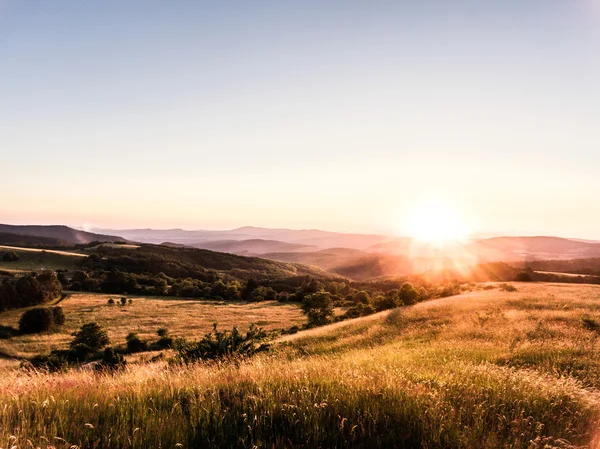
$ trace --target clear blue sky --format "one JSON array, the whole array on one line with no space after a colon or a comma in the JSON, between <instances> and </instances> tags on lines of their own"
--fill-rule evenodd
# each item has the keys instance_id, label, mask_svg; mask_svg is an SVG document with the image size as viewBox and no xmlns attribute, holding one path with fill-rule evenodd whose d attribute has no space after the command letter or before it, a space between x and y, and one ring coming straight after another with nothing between
<instances>
[{"instance_id":1,"label":"clear blue sky","mask_svg":"<svg viewBox=\"0 0 600 449\"><path fill-rule=\"evenodd\" d=\"M243 225L306 227L359 231L405 231L405 218L426 197L444 198L477 231L600 237L600 0L409 1L26 1L0 0L0 165L3 189L0 222L88 224L110 227L228 228Z\"/></svg>"}]
</instances>

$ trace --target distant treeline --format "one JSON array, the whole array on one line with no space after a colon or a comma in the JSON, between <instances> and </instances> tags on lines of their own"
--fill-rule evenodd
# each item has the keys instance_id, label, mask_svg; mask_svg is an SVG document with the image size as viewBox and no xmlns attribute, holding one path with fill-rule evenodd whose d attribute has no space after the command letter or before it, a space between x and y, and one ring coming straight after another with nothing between
<instances>
[{"instance_id":1,"label":"distant treeline","mask_svg":"<svg viewBox=\"0 0 600 449\"><path fill-rule=\"evenodd\" d=\"M15 279L8 278L3 280L0 284L0 311L11 309L27 307L43 304L59 297L62 292L62 286L55 272L47 271L39 274L31 273Z\"/></svg>"},{"instance_id":2,"label":"distant treeline","mask_svg":"<svg viewBox=\"0 0 600 449\"><path fill-rule=\"evenodd\" d=\"M531 270L536 271L540 271L564 273L593 276L600 276L600 258L584 258L586 259L562 260L558 260L536 261L528 262L524 265Z\"/></svg>"}]
</instances>

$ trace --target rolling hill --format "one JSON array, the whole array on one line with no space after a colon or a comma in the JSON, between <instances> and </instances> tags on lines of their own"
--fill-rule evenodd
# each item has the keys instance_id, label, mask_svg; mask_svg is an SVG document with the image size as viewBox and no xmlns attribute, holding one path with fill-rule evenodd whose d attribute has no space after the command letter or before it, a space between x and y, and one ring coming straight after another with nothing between
<instances>
[{"instance_id":1,"label":"rolling hill","mask_svg":"<svg viewBox=\"0 0 600 449\"><path fill-rule=\"evenodd\" d=\"M187 246L221 252L246 255L258 255L275 252L298 252L315 251L319 248L313 245L304 245L284 242L273 240L253 239L247 240L227 240L213 241L201 243L191 243Z\"/></svg>"},{"instance_id":2,"label":"rolling hill","mask_svg":"<svg viewBox=\"0 0 600 449\"><path fill-rule=\"evenodd\" d=\"M103 246L92 251L101 257L93 267L141 274L145 273L155 275L163 273L176 278L196 277L197 275L213 271L228 277L245 280L250 278L263 279L281 279L298 276L312 276L318 278L328 279L338 277L321 269L297 263L288 263L255 257L248 257L202 249L148 244L143 244L136 248L109 247Z\"/></svg>"},{"instance_id":3,"label":"rolling hill","mask_svg":"<svg viewBox=\"0 0 600 449\"><path fill-rule=\"evenodd\" d=\"M246 240L271 240L305 246L315 246L317 250L329 248L340 247L355 249L365 249L373 245L387 241L390 238L379 235L355 234L341 233L317 230L300 230L264 228L247 226L231 230L220 231L172 229L168 230L141 229L121 230L95 229L96 232L118 235L129 240L147 243L156 243L169 242L191 246L211 242L227 240L241 241Z\"/></svg>"},{"instance_id":4,"label":"rolling hill","mask_svg":"<svg viewBox=\"0 0 600 449\"><path fill-rule=\"evenodd\" d=\"M72 246L76 244L86 244L95 241L103 242L124 241L124 238L111 235L99 234L78 230L62 225L14 225L0 224L0 244L11 245L35 245L52 247L63 246Z\"/></svg>"}]
</instances>

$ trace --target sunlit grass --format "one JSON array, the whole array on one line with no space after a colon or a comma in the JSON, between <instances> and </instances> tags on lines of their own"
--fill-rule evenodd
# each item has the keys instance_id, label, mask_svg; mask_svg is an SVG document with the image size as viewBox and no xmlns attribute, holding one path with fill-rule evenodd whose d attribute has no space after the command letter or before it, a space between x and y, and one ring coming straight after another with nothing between
<instances>
[{"instance_id":1,"label":"sunlit grass","mask_svg":"<svg viewBox=\"0 0 600 449\"><path fill-rule=\"evenodd\" d=\"M109 298L119 299L120 295L74 294L59 304L63 309L66 316L66 322L59 332L47 334L18 336L7 340L0 340L0 351L16 356L29 357L39 353L48 353L51 349L66 348L72 338L71 334L87 322L94 321L107 329L113 344L124 344L126 335L132 332L137 332L141 339L157 340L156 331L163 326L170 330L171 335L189 338L199 337L212 329L213 323L218 322L220 329L231 329L235 324L242 330L246 330L254 322L268 330L286 328L304 323L306 320L297 305L274 302L251 303L177 299L171 298L150 298L132 297L132 303L124 306L106 304ZM17 327L22 310L12 310L0 314L0 324Z\"/></svg>"},{"instance_id":2,"label":"sunlit grass","mask_svg":"<svg viewBox=\"0 0 600 449\"><path fill-rule=\"evenodd\" d=\"M110 377L83 370L53 375L8 371L0 383L0 447L28 447L27 439L39 447L176 447L317 447L538 448L593 447L599 417L597 333L581 326L581 315L597 316L593 306L600 300L600 287L515 284L517 292L482 291L422 304L286 337L272 353L238 365L169 367L163 362L129 365L125 372Z\"/></svg>"}]
</instances>

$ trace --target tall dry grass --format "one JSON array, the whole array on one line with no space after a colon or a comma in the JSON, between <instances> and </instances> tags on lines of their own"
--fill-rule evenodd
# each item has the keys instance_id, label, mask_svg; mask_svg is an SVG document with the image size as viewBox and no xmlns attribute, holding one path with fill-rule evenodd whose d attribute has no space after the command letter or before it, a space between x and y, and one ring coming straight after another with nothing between
<instances>
[{"instance_id":1,"label":"tall dry grass","mask_svg":"<svg viewBox=\"0 0 600 449\"><path fill-rule=\"evenodd\" d=\"M111 376L80 370L58 374L8 372L0 382L0 447L141 447L341 447L512 448L593 447L598 421L598 379L592 368L597 364L597 334L581 326L581 314L596 317L600 288L584 286L522 285L517 292L482 291L428 303L310 332L279 344L275 352L237 365L168 367L163 363L132 365L123 373ZM524 357L531 353L552 356Z\"/></svg>"}]
</instances>

